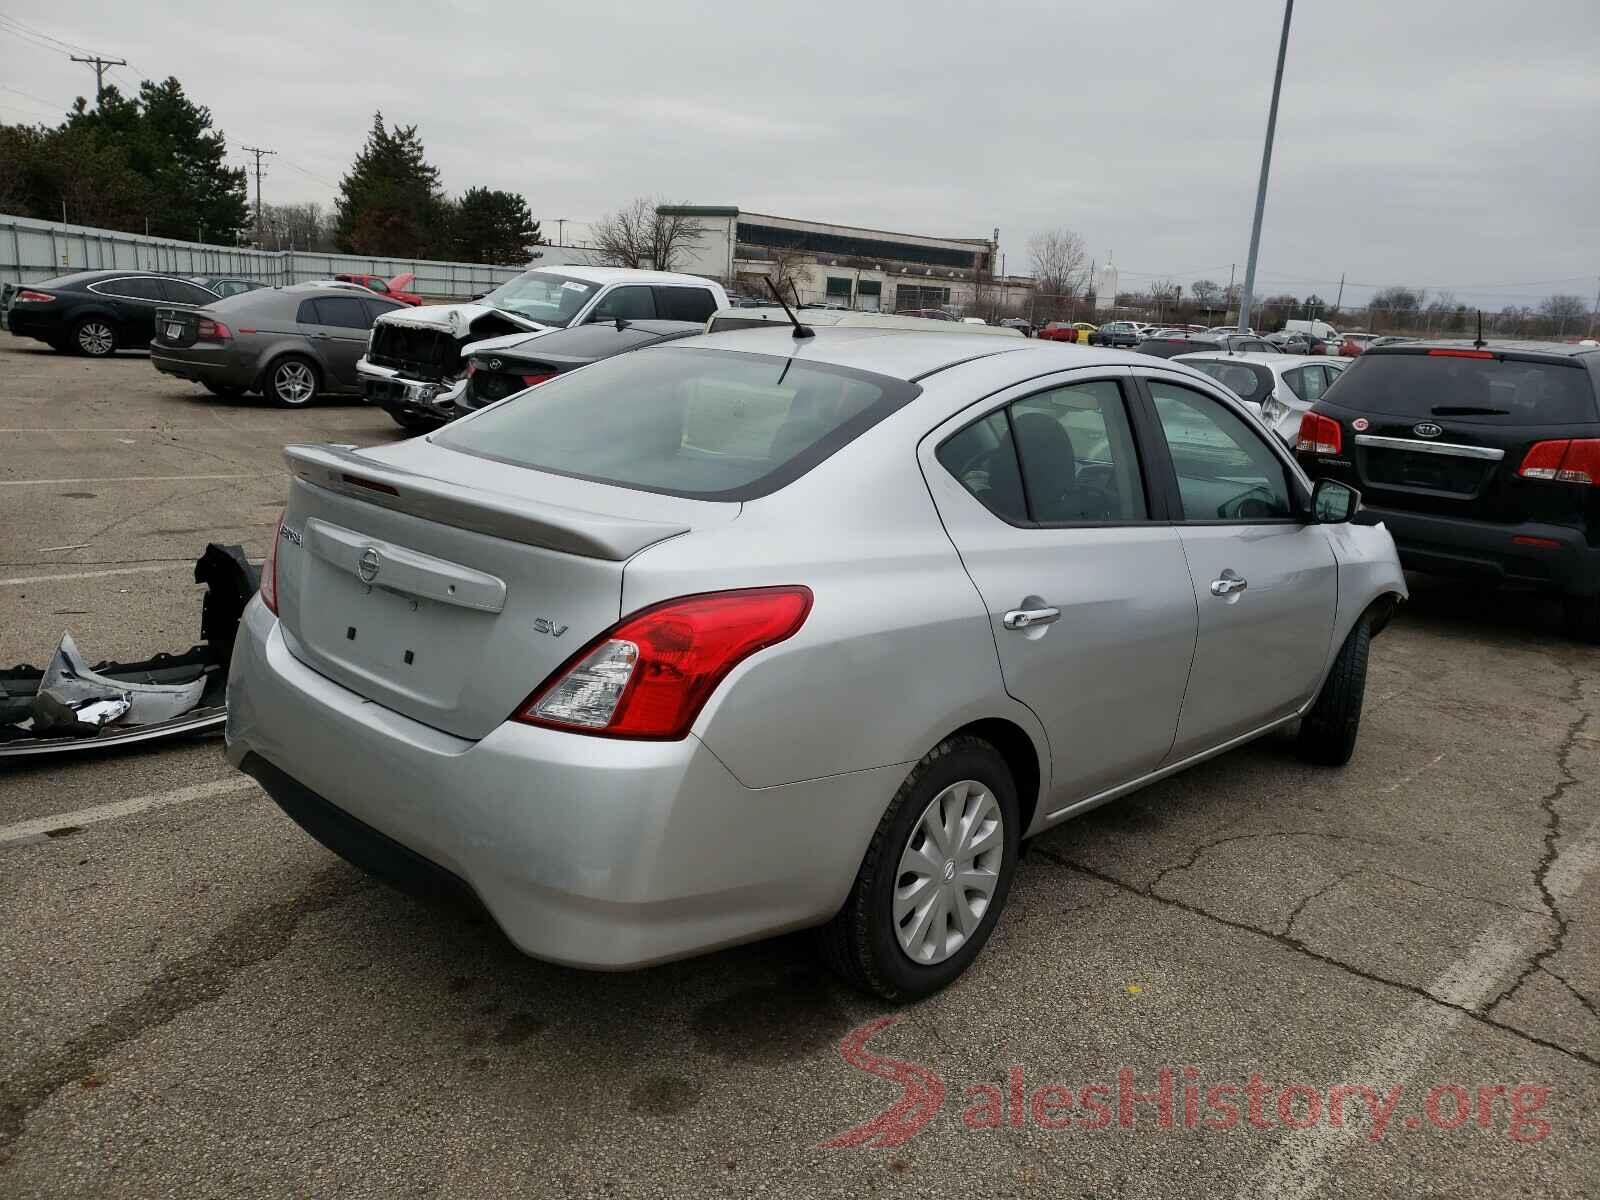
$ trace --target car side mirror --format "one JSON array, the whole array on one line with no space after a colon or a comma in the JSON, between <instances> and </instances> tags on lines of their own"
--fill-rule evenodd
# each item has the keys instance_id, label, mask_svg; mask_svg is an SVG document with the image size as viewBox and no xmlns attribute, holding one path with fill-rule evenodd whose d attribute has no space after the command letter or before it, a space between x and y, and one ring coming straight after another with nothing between
<instances>
[{"instance_id":1,"label":"car side mirror","mask_svg":"<svg viewBox=\"0 0 1600 1200\"><path fill-rule=\"evenodd\" d=\"M1325 478L1317 481L1314 486L1311 499L1311 515L1313 523L1325 524L1332 523L1347 523L1359 512L1361 498L1358 490L1340 481Z\"/></svg>"}]
</instances>

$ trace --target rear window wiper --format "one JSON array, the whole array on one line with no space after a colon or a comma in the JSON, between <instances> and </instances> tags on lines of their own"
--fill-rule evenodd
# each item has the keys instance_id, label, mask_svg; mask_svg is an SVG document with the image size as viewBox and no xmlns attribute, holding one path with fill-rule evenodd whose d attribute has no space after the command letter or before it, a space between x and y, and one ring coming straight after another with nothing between
<instances>
[{"instance_id":1,"label":"rear window wiper","mask_svg":"<svg viewBox=\"0 0 1600 1200\"><path fill-rule=\"evenodd\" d=\"M1472 416L1511 415L1509 411L1495 408L1471 406L1441 406L1430 409L1431 415L1442 416Z\"/></svg>"}]
</instances>

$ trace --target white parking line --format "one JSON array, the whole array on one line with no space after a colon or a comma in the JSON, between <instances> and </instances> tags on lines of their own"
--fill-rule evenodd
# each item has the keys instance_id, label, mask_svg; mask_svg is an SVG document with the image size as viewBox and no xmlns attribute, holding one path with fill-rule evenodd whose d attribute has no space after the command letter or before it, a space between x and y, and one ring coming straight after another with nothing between
<instances>
[{"instance_id":1,"label":"white parking line","mask_svg":"<svg viewBox=\"0 0 1600 1200\"><path fill-rule=\"evenodd\" d=\"M175 482L274 478L281 477L285 472L263 473L207 474L167 476L34 479L18 480L0 480L0 486L19 486L126 483L133 482Z\"/></svg>"},{"instance_id":2,"label":"white parking line","mask_svg":"<svg viewBox=\"0 0 1600 1200\"><path fill-rule=\"evenodd\" d=\"M1536 910L1511 912L1484 930L1463 956L1444 970L1426 990L1451 1005L1474 1010L1497 995L1547 935L1551 924L1538 889L1529 886L1518 898L1519 907ZM1341 1154L1367 1136L1364 1124L1355 1121L1340 1131L1323 1122L1307 1130L1289 1132L1264 1165L1262 1172L1235 1194L1243 1200L1269 1197L1273 1200L1308 1200L1323 1187ZM1407 1082L1467 1014L1426 1000L1418 1000L1380 1036L1371 1055L1351 1065L1339 1081L1385 1087ZM1555 855L1545 876L1547 888L1558 902L1570 900L1600 864L1600 820Z\"/></svg>"},{"instance_id":3,"label":"white parking line","mask_svg":"<svg viewBox=\"0 0 1600 1200\"><path fill-rule=\"evenodd\" d=\"M233 775L221 779L70 812L43 817L0 828L0 845L33 839L54 831L82 827L128 816L162 807L224 796L258 788L253 779L242 775Z\"/></svg>"},{"instance_id":4,"label":"white parking line","mask_svg":"<svg viewBox=\"0 0 1600 1200\"><path fill-rule=\"evenodd\" d=\"M69 580L96 578L192 568L193 560L176 560L170 563L153 564L98 570L49 574L19 577L0 578L0 586L11 586Z\"/></svg>"}]
</instances>

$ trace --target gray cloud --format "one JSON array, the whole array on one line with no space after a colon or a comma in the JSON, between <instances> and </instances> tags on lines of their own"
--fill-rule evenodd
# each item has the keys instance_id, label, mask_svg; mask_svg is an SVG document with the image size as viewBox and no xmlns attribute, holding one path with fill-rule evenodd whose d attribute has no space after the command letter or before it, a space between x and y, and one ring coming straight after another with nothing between
<instances>
[{"instance_id":1,"label":"gray cloud","mask_svg":"<svg viewBox=\"0 0 1600 1200\"><path fill-rule=\"evenodd\" d=\"M998 225L1010 269L1026 269L1028 235L1061 224L1080 231L1098 258L1114 251L1128 285L1162 274L1183 283L1243 267L1281 11L1277 0L1089 5L806 0L803 4L436 3L227 5L14 3L6 11L26 25L134 63L114 78L178 76L231 139L280 149L265 190L270 199L330 201L376 110L419 128L451 191L479 183L521 191L553 233L555 217L589 221L638 194L923 233L981 237ZM1331 295L1344 271L1347 301L1389 282L1453 288L1458 298L1496 308L1565 290L1593 296L1600 235L1595 115L1600 110L1599 29L1587 0L1545 0L1534 19L1482 0L1346 0L1334 5L1300 1L1293 30L1262 249L1259 290ZM87 70L14 34L0 33L0 117L40 120L92 87Z\"/></svg>"}]
</instances>

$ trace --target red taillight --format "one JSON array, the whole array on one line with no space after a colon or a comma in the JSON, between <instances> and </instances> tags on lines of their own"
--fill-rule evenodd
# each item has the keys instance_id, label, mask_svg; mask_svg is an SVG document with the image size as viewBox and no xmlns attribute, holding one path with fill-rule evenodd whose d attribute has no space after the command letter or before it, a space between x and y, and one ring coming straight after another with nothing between
<instances>
[{"instance_id":1,"label":"red taillight","mask_svg":"<svg viewBox=\"0 0 1600 1200\"><path fill-rule=\"evenodd\" d=\"M46 303L54 301L56 298L53 294L32 290L25 289L18 292L13 298L13 303Z\"/></svg>"},{"instance_id":2,"label":"red taillight","mask_svg":"<svg viewBox=\"0 0 1600 1200\"><path fill-rule=\"evenodd\" d=\"M1560 439L1537 442L1529 449L1518 470L1518 475L1525 479L1595 485L1600 483L1600 439Z\"/></svg>"},{"instance_id":3,"label":"red taillight","mask_svg":"<svg viewBox=\"0 0 1600 1200\"><path fill-rule=\"evenodd\" d=\"M545 372L547 373L526 374L521 376L523 383L528 387L532 387L544 382L554 377L555 372Z\"/></svg>"},{"instance_id":4,"label":"red taillight","mask_svg":"<svg viewBox=\"0 0 1600 1200\"><path fill-rule=\"evenodd\" d=\"M1488 350L1435 348L1427 351L1429 357L1453 357L1477 359L1493 359L1496 355Z\"/></svg>"},{"instance_id":5,"label":"red taillight","mask_svg":"<svg viewBox=\"0 0 1600 1200\"><path fill-rule=\"evenodd\" d=\"M1339 455L1342 451L1342 428L1338 421L1307 411L1302 416L1295 447L1297 451L1326 455Z\"/></svg>"},{"instance_id":6,"label":"red taillight","mask_svg":"<svg viewBox=\"0 0 1600 1200\"><path fill-rule=\"evenodd\" d=\"M1538 548L1561 549L1563 544L1555 539L1546 538L1529 535L1515 535L1511 540L1514 545L1518 545Z\"/></svg>"},{"instance_id":7,"label":"red taillight","mask_svg":"<svg viewBox=\"0 0 1600 1200\"><path fill-rule=\"evenodd\" d=\"M466 372L468 379L477 373L477 365L475 361L469 360Z\"/></svg>"},{"instance_id":8,"label":"red taillight","mask_svg":"<svg viewBox=\"0 0 1600 1200\"><path fill-rule=\"evenodd\" d=\"M261 570L259 591L265 605L275 616L278 612L277 579L276 574L279 542L282 536L285 511L276 523Z\"/></svg>"},{"instance_id":9,"label":"red taillight","mask_svg":"<svg viewBox=\"0 0 1600 1200\"><path fill-rule=\"evenodd\" d=\"M650 739L682 739L721 680L746 657L793 636L803 624L812 604L812 592L801 585L702 594L669 601L634 613L583 648L551 676L511 718L519 722L596 735Z\"/></svg>"},{"instance_id":10,"label":"red taillight","mask_svg":"<svg viewBox=\"0 0 1600 1200\"><path fill-rule=\"evenodd\" d=\"M197 337L201 340L218 341L231 339L232 335L226 324L207 318L200 318L197 329Z\"/></svg>"}]
</instances>

